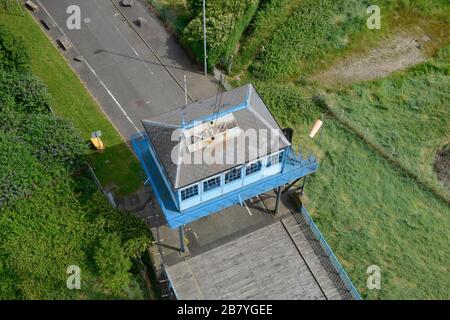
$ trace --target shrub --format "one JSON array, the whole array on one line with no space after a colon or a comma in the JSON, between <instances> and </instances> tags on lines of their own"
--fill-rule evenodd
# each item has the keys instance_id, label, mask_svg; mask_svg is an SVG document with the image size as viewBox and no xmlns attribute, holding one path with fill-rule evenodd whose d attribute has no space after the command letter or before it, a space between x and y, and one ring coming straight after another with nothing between
<instances>
[{"instance_id":1,"label":"shrub","mask_svg":"<svg viewBox=\"0 0 450 320\"><path fill-rule=\"evenodd\" d=\"M12 34L5 26L0 24L0 68L2 68L6 71L11 71L15 70L19 72L27 72L30 70L29 63L30 60L26 49L21 39L19 39Z\"/></svg>"},{"instance_id":2,"label":"shrub","mask_svg":"<svg viewBox=\"0 0 450 320\"><path fill-rule=\"evenodd\" d=\"M101 279L104 279L104 286L109 289L115 294L118 294L127 287L131 280L130 274L128 272L131 267L131 261L124 253L119 236L115 232L107 235L104 239L100 240L100 243L95 253L95 262L98 269Z\"/></svg>"},{"instance_id":3,"label":"shrub","mask_svg":"<svg viewBox=\"0 0 450 320\"><path fill-rule=\"evenodd\" d=\"M32 147L33 154L43 163L57 163L65 166L70 169L76 169L84 160L84 156L87 150L86 144L82 140L79 133L70 122L53 115L39 114L31 114L22 124L20 129L23 140L27 141Z\"/></svg>"},{"instance_id":4,"label":"shrub","mask_svg":"<svg viewBox=\"0 0 450 320\"><path fill-rule=\"evenodd\" d=\"M4 133L0 131L0 208L13 203L18 200L30 196L36 189L41 188L50 183L51 177L45 173L44 166L39 163L31 154L28 146L16 138L16 135Z\"/></svg>"},{"instance_id":5,"label":"shrub","mask_svg":"<svg viewBox=\"0 0 450 320\"><path fill-rule=\"evenodd\" d=\"M272 40L258 55L256 60L249 69L254 76L262 80L281 79L290 78L302 72L302 69L312 69L315 63L326 56L330 51L342 49L345 44L342 39L358 31L364 27L365 10L369 5L368 1L346 0L304 0L282 27L277 31Z\"/></svg>"},{"instance_id":6,"label":"shrub","mask_svg":"<svg viewBox=\"0 0 450 320\"><path fill-rule=\"evenodd\" d=\"M207 15L206 19L207 31L208 63L209 67L215 66L219 63L225 64L235 49L243 33L249 24L259 4L259 0L228 1L216 0L211 0L207 2ZM204 60L203 43L203 23L202 12L197 12L196 6L198 3L194 1L190 1L190 5L193 11L196 15L187 26L183 32L183 39L192 50L199 60Z\"/></svg>"},{"instance_id":7,"label":"shrub","mask_svg":"<svg viewBox=\"0 0 450 320\"><path fill-rule=\"evenodd\" d=\"M7 108L13 109L27 113L38 112L48 112L50 107L50 97L46 88L42 83L42 82L28 72L11 71L7 72L0 68L0 106L2 109Z\"/></svg>"}]
</instances>

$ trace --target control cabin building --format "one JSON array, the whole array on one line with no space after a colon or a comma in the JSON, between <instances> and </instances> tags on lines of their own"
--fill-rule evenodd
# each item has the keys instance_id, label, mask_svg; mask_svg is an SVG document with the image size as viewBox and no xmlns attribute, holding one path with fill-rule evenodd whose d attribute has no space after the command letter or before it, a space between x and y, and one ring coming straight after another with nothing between
<instances>
[{"instance_id":1,"label":"control cabin building","mask_svg":"<svg viewBox=\"0 0 450 320\"><path fill-rule=\"evenodd\" d=\"M153 118L142 121L145 132L134 136L131 142L147 175L150 184L170 227L176 228L236 204L243 204L243 201L274 189L280 190L281 186L290 183L316 171L318 162L311 156L306 159L294 153L291 144L253 86L249 84L214 97L187 105Z\"/></svg>"}]
</instances>

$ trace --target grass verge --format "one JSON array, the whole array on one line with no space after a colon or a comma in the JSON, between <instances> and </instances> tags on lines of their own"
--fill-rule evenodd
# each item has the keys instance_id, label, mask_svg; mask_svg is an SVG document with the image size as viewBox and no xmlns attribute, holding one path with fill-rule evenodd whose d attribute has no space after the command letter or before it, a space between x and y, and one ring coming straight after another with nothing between
<instances>
[{"instance_id":1,"label":"grass verge","mask_svg":"<svg viewBox=\"0 0 450 320\"><path fill-rule=\"evenodd\" d=\"M43 81L52 97L52 107L55 113L72 121L81 132L83 139L88 141L92 132L98 130L103 132L103 139L107 149L102 153L91 151L88 156L89 161L100 181L104 187L114 186L119 195L126 195L132 193L141 187L143 174L137 160L120 135L102 112L99 106L80 81L78 77L70 67L67 62L43 32L35 20L26 12L24 17L0 13L0 21L23 40L31 56L32 72Z\"/></svg>"}]
</instances>

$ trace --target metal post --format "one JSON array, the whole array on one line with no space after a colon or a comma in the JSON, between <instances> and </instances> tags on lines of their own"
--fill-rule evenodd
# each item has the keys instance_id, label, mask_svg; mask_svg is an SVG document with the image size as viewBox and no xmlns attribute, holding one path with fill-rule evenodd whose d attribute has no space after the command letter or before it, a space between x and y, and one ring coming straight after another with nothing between
<instances>
[{"instance_id":1,"label":"metal post","mask_svg":"<svg viewBox=\"0 0 450 320\"><path fill-rule=\"evenodd\" d=\"M183 254L185 252L184 235L184 231L183 226L180 226L179 229L180 245L180 250Z\"/></svg>"},{"instance_id":2,"label":"metal post","mask_svg":"<svg viewBox=\"0 0 450 320\"><path fill-rule=\"evenodd\" d=\"M185 99L185 104L187 107L188 103L188 99L187 86L187 77L188 76L184 75L184 83Z\"/></svg>"},{"instance_id":3,"label":"metal post","mask_svg":"<svg viewBox=\"0 0 450 320\"><path fill-rule=\"evenodd\" d=\"M207 66L207 50L206 25L206 5L205 1L207 0L203 0L203 28L204 46L204 69L205 75L206 77L208 73Z\"/></svg>"},{"instance_id":4,"label":"metal post","mask_svg":"<svg viewBox=\"0 0 450 320\"><path fill-rule=\"evenodd\" d=\"M318 142L317 146L316 161L318 161L319 152L322 145L321 146L322 138L322 133L324 128L323 127L320 129ZM324 125L324 114L322 114L322 122Z\"/></svg>"},{"instance_id":5,"label":"metal post","mask_svg":"<svg viewBox=\"0 0 450 320\"><path fill-rule=\"evenodd\" d=\"M281 186L279 186L277 190L277 196L275 210L275 214L278 214L279 204L281 196Z\"/></svg>"},{"instance_id":6,"label":"metal post","mask_svg":"<svg viewBox=\"0 0 450 320\"><path fill-rule=\"evenodd\" d=\"M303 196L304 192L304 190L306 182L307 176L305 176L303 182L301 189L301 196Z\"/></svg>"}]
</instances>

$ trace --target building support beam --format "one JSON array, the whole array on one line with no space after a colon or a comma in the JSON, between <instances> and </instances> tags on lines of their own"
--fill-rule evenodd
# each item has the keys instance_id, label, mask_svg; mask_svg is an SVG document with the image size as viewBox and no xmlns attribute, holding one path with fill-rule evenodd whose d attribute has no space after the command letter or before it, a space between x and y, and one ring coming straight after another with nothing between
<instances>
[{"instance_id":1,"label":"building support beam","mask_svg":"<svg viewBox=\"0 0 450 320\"><path fill-rule=\"evenodd\" d=\"M306 182L307 176L305 176L303 180L303 183L301 189L301 194L299 195L303 196Z\"/></svg>"},{"instance_id":2,"label":"building support beam","mask_svg":"<svg viewBox=\"0 0 450 320\"><path fill-rule=\"evenodd\" d=\"M185 253L185 249L184 236L184 231L183 226L180 226L179 229L180 246L180 252Z\"/></svg>"},{"instance_id":3,"label":"building support beam","mask_svg":"<svg viewBox=\"0 0 450 320\"><path fill-rule=\"evenodd\" d=\"M278 214L279 206L279 204L282 192L281 191L281 186L279 186L276 193L277 195L276 202L275 211L275 215Z\"/></svg>"}]
</instances>

